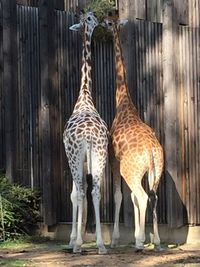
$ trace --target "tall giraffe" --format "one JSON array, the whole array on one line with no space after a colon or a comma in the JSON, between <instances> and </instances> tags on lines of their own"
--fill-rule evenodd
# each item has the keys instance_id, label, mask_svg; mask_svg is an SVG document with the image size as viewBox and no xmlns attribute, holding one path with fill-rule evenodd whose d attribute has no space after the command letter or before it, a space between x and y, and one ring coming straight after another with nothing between
<instances>
[{"instance_id":1,"label":"tall giraffe","mask_svg":"<svg viewBox=\"0 0 200 267\"><path fill-rule=\"evenodd\" d=\"M73 187L71 195L71 199L73 206L73 220L69 246L73 248L73 253L81 252L82 238L81 234L83 210L83 202L86 192L86 176L84 172L84 168L85 162L87 167L87 174L91 174L93 186L92 191L92 198L95 212L96 226L96 240L99 251L99 254L105 254L107 251L104 245L102 238L100 222L100 201L101 195L100 190L100 186L106 162L108 141L108 132L106 124L101 118L94 105L91 94L92 83L91 76L91 41L93 31L98 24L98 21L91 11L81 15L79 24L75 24L69 28L72 30L77 30L81 29L83 38L82 62L80 92L72 114L65 127L63 138L65 149L73 179ZM78 210L78 225L76 229L76 224L77 208Z\"/></svg>"},{"instance_id":2,"label":"tall giraffe","mask_svg":"<svg viewBox=\"0 0 200 267\"><path fill-rule=\"evenodd\" d=\"M157 197L156 192L163 169L163 150L155 135L154 131L146 124L140 118L136 108L133 103L128 89L125 66L124 63L120 38L120 24L117 16L115 15L104 20L108 29L112 31L114 40L115 61L116 71L116 114L110 131L111 137L111 145L109 146L111 167L113 172L115 188L115 193L114 197L115 201L115 219L111 245L116 247L119 237L119 215L122 198L121 187L121 175L131 190L131 198L134 206L135 228L135 243L136 249L144 249L145 233L145 218L148 196L142 186L142 180L145 173L148 172L148 179L150 191L149 197L153 206L153 230L152 241L155 245L156 249L160 250L160 240L158 232L157 217L156 209L157 203Z\"/></svg>"}]
</instances>

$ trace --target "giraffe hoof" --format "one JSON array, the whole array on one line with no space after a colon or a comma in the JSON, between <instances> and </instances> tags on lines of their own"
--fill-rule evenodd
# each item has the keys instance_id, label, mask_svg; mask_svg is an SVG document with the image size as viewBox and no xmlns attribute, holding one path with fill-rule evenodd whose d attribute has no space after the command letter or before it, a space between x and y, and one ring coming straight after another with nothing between
<instances>
[{"instance_id":1,"label":"giraffe hoof","mask_svg":"<svg viewBox=\"0 0 200 267\"><path fill-rule=\"evenodd\" d=\"M99 255L104 255L108 253L107 248L106 250L105 246L100 246L98 252Z\"/></svg>"},{"instance_id":2,"label":"giraffe hoof","mask_svg":"<svg viewBox=\"0 0 200 267\"><path fill-rule=\"evenodd\" d=\"M81 246L79 245L75 245L73 249L73 253L81 253L82 251Z\"/></svg>"},{"instance_id":3,"label":"giraffe hoof","mask_svg":"<svg viewBox=\"0 0 200 267\"><path fill-rule=\"evenodd\" d=\"M115 243L111 243L110 247L112 248L116 248L117 246L117 244Z\"/></svg>"},{"instance_id":4,"label":"giraffe hoof","mask_svg":"<svg viewBox=\"0 0 200 267\"><path fill-rule=\"evenodd\" d=\"M71 239L68 245L67 246L68 249L73 249L73 247L74 247L76 243L76 239Z\"/></svg>"},{"instance_id":5,"label":"giraffe hoof","mask_svg":"<svg viewBox=\"0 0 200 267\"><path fill-rule=\"evenodd\" d=\"M163 247L162 249L160 245L155 245L154 250L156 252L160 252L164 250Z\"/></svg>"},{"instance_id":6,"label":"giraffe hoof","mask_svg":"<svg viewBox=\"0 0 200 267\"><path fill-rule=\"evenodd\" d=\"M119 241L117 240L112 240L111 244L111 248L115 248L119 245Z\"/></svg>"},{"instance_id":7,"label":"giraffe hoof","mask_svg":"<svg viewBox=\"0 0 200 267\"><path fill-rule=\"evenodd\" d=\"M135 252L142 252L144 249L144 245L143 244L141 245L135 245Z\"/></svg>"},{"instance_id":8,"label":"giraffe hoof","mask_svg":"<svg viewBox=\"0 0 200 267\"><path fill-rule=\"evenodd\" d=\"M66 250L69 252L73 252L73 246L72 246L68 244L67 246L66 244Z\"/></svg>"}]
</instances>

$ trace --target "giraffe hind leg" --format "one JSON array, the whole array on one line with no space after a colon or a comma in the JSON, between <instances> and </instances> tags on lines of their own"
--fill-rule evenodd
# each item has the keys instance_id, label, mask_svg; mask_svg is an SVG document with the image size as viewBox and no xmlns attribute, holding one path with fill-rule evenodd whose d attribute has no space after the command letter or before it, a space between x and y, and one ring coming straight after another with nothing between
<instances>
[{"instance_id":1,"label":"giraffe hind leg","mask_svg":"<svg viewBox=\"0 0 200 267\"><path fill-rule=\"evenodd\" d=\"M72 230L71 232L69 246L68 244L69 249L73 249L74 246L76 241L77 235L77 229L76 225L77 217L77 211L78 207L77 198L77 192L76 187L74 182L73 181L73 186L71 194L72 208Z\"/></svg>"},{"instance_id":2,"label":"giraffe hind leg","mask_svg":"<svg viewBox=\"0 0 200 267\"><path fill-rule=\"evenodd\" d=\"M150 205L153 215L153 234L150 234L151 242L152 243L155 245L155 249L156 251L160 251L161 250L160 243L160 239L158 231L157 213L157 204L158 198L156 192L154 190L150 190L149 195Z\"/></svg>"},{"instance_id":3,"label":"giraffe hind leg","mask_svg":"<svg viewBox=\"0 0 200 267\"><path fill-rule=\"evenodd\" d=\"M114 226L112 236L111 244L111 248L113 248L117 246L119 242L120 235L119 228L119 222L120 210L122 201L121 182L120 166L120 162L116 159L113 148L113 147L110 141L109 146L109 160L113 176L114 191L114 203L115 207L114 216Z\"/></svg>"},{"instance_id":4,"label":"giraffe hind leg","mask_svg":"<svg viewBox=\"0 0 200 267\"><path fill-rule=\"evenodd\" d=\"M78 217L77 234L77 238L73 248L73 252L76 253L80 253L82 251L81 247L83 242L82 237L82 227L83 211L84 196L83 192L79 191L78 192Z\"/></svg>"},{"instance_id":5,"label":"giraffe hind leg","mask_svg":"<svg viewBox=\"0 0 200 267\"><path fill-rule=\"evenodd\" d=\"M83 212L85 193L85 188L84 167L84 160L83 153L82 155L78 155L80 156L76 158L73 166L71 163L70 167L73 179L73 189L75 193L73 197L72 196L73 210L73 218L72 231L70 241L70 245L73 246L73 252L76 253L80 253L81 251L81 247L83 242L82 237L82 230L83 216ZM78 209L78 222L76 225L77 211ZM75 164L76 168L74 166Z\"/></svg>"},{"instance_id":6,"label":"giraffe hind leg","mask_svg":"<svg viewBox=\"0 0 200 267\"><path fill-rule=\"evenodd\" d=\"M145 220L146 212L148 197L142 186L143 185L134 185L133 188L131 196L133 203L135 209L136 207L135 216L135 228L136 226L135 233L135 246L137 250L143 250L144 246L145 238Z\"/></svg>"},{"instance_id":7,"label":"giraffe hind leg","mask_svg":"<svg viewBox=\"0 0 200 267\"><path fill-rule=\"evenodd\" d=\"M96 224L96 242L99 250L98 253L101 254L107 254L107 251L104 245L104 243L102 237L101 227L100 220L100 207L101 193L100 189L101 181L103 176L103 172L105 168L105 163L103 164L102 165L98 157L94 154L93 157L92 167L91 172L93 180L92 198L94 207ZM107 162L105 160L101 159L103 162Z\"/></svg>"},{"instance_id":8,"label":"giraffe hind leg","mask_svg":"<svg viewBox=\"0 0 200 267\"><path fill-rule=\"evenodd\" d=\"M92 196L95 213L96 223L96 241L99 251L98 253L101 254L107 254L107 251L104 245L102 237L100 221L100 202L101 196L100 189L100 185L99 178L97 184L96 181L94 187L93 185Z\"/></svg>"},{"instance_id":9,"label":"giraffe hind leg","mask_svg":"<svg viewBox=\"0 0 200 267\"><path fill-rule=\"evenodd\" d=\"M160 251L161 250L160 243L160 239L158 229L157 211L157 206L158 198L156 193L157 189L158 182L156 180L156 185L154 180L155 178L155 174L153 170L149 172L149 176L148 177L150 190L149 193L149 199L150 207L152 212L153 218L153 233L150 233L150 237L151 243L155 245L155 249L156 251ZM160 174L158 177L162 176L161 175L161 171L160 170ZM159 182L159 179L158 180Z\"/></svg>"}]
</instances>

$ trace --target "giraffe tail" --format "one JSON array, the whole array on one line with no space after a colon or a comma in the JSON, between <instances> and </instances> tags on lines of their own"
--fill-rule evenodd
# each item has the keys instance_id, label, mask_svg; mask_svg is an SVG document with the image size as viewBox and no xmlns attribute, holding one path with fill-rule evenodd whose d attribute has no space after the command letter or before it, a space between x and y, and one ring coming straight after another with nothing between
<instances>
[{"instance_id":1,"label":"giraffe tail","mask_svg":"<svg viewBox=\"0 0 200 267\"><path fill-rule=\"evenodd\" d=\"M93 202L92 196L93 182L93 178L91 172L92 157L91 156L92 143L91 143L88 148L87 151L87 157L86 155L87 163L87 175L86 173L87 189L86 195L87 199L87 213L86 228L86 232L91 233L95 233L96 226L95 223L95 216Z\"/></svg>"},{"instance_id":2,"label":"giraffe tail","mask_svg":"<svg viewBox=\"0 0 200 267\"><path fill-rule=\"evenodd\" d=\"M154 158L154 154L152 150L151 152L151 156L150 169L148 175L149 188L150 190L148 195L149 199L150 206L152 211L154 210L157 202L157 197L156 192L157 188L156 177L156 172Z\"/></svg>"}]
</instances>

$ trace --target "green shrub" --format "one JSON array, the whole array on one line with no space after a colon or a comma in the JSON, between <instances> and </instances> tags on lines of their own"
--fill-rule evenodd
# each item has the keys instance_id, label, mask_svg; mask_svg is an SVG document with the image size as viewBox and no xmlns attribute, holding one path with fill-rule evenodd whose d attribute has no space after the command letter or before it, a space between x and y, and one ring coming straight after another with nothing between
<instances>
[{"instance_id":1,"label":"green shrub","mask_svg":"<svg viewBox=\"0 0 200 267\"><path fill-rule=\"evenodd\" d=\"M101 22L102 22L105 17L106 16L107 16L110 11L114 10L116 5L115 0L90 0L85 9L85 11L92 10L96 15L100 23Z\"/></svg>"},{"instance_id":2,"label":"green shrub","mask_svg":"<svg viewBox=\"0 0 200 267\"><path fill-rule=\"evenodd\" d=\"M109 12L111 12L116 9L115 8L116 5L115 0L90 0L85 8L85 11L92 10L95 14L98 19L99 22L101 23L106 16L107 16ZM94 32L94 39L96 40L107 41L105 42L110 41L112 40L112 36L111 32L107 31L104 27L100 26L96 28Z\"/></svg>"},{"instance_id":3,"label":"green shrub","mask_svg":"<svg viewBox=\"0 0 200 267\"><path fill-rule=\"evenodd\" d=\"M29 188L19 185L10 183L5 177L4 175L0 175L0 238L4 238L3 239L17 236L23 234L30 234L36 227L37 223L40 219L40 196L38 192Z\"/></svg>"}]
</instances>

